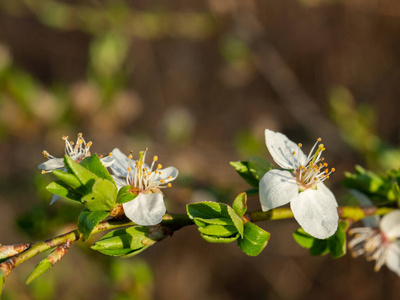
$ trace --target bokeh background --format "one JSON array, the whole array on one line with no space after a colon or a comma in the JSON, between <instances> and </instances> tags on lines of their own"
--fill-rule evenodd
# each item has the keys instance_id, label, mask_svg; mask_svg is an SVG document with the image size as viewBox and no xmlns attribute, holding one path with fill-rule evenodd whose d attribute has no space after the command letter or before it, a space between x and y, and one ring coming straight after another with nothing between
<instances>
[{"instance_id":1,"label":"bokeh background","mask_svg":"<svg viewBox=\"0 0 400 300\"><path fill-rule=\"evenodd\" d=\"M264 143L264 128L283 132L296 142L302 142L306 151L319 136L327 148L326 160L338 170L328 183L340 203L346 200L346 192L340 184L345 171L352 171L356 163L377 171L400 167L400 2L393 0L199 0L184 1L87 0L0 0L0 243L8 244L44 239L74 228L80 208L63 199L49 207L51 196L44 188L51 180L51 175L41 175L36 166L44 160L41 154L43 148L58 157L63 155L62 134L74 140L78 132L83 132L86 139L93 141L92 151L107 155L115 146L126 152L149 147L150 156L157 154L163 166L173 165L180 170L179 180L166 192L168 211L184 212L186 203L206 200L231 202L237 194L249 188L227 163L255 156L270 158ZM185 228L136 257L129 259L108 258L90 250L87 244L77 242L63 260L28 287L24 285L25 279L39 259L23 264L10 274L5 287L3 299L166 299L399 299L400 279L385 267L378 273L373 272L373 263L349 255L337 260L328 257L312 257L292 240L291 233L299 227L293 220L260 223L272 236L269 244L259 257L247 257L234 243L225 245L210 244L202 240L195 228ZM249 200L250 209L260 209L257 197Z\"/></svg>"}]
</instances>

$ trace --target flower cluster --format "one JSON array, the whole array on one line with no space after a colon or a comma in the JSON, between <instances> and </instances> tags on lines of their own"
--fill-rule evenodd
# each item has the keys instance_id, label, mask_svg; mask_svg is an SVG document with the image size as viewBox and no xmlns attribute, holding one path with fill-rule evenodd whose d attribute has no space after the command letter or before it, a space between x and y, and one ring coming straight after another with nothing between
<instances>
[{"instance_id":1,"label":"flower cluster","mask_svg":"<svg viewBox=\"0 0 400 300\"><path fill-rule=\"evenodd\" d=\"M154 156L153 161L150 167L145 164L145 158L147 150L140 152L140 156L138 160L133 159L132 152L127 158L117 147L107 156L101 158L101 161L105 167L110 167L116 186L120 189L126 186L131 186L130 192L138 196L136 198L122 205L126 216L136 224L145 226L159 224L166 211L161 190L163 188L171 186L171 181L175 180L178 175L178 170L173 167L162 169L161 164L154 165L158 160L158 156ZM86 142L83 137L82 133L79 133L76 143L70 142L67 136L62 136L65 143L65 154L70 157L76 162L79 162L90 155L90 148L93 142ZM51 155L47 151L43 151L44 155L48 160L37 167L42 170L43 174L54 170L61 169L66 171L63 158L57 158ZM54 195L50 204L54 203L60 196Z\"/></svg>"}]
</instances>

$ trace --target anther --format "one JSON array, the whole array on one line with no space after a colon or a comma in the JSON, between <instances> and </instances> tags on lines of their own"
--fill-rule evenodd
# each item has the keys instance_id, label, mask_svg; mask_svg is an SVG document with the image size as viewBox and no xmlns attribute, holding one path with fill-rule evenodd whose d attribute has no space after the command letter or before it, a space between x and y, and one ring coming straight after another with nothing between
<instances>
[{"instance_id":1,"label":"anther","mask_svg":"<svg viewBox=\"0 0 400 300\"><path fill-rule=\"evenodd\" d=\"M296 153L297 152L293 151L292 154L295 155Z\"/></svg>"},{"instance_id":2,"label":"anther","mask_svg":"<svg viewBox=\"0 0 400 300\"><path fill-rule=\"evenodd\" d=\"M302 145L300 142L298 145L301 149Z\"/></svg>"},{"instance_id":3,"label":"anther","mask_svg":"<svg viewBox=\"0 0 400 300\"><path fill-rule=\"evenodd\" d=\"M162 167L162 165L160 164L158 164L157 169L161 169ZM160 174L161 174L161 173L160 172Z\"/></svg>"},{"instance_id":4,"label":"anther","mask_svg":"<svg viewBox=\"0 0 400 300\"><path fill-rule=\"evenodd\" d=\"M335 168L333 168L332 167L331 172L335 172Z\"/></svg>"},{"instance_id":5,"label":"anther","mask_svg":"<svg viewBox=\"0 0 400 300\"><path fill-rule=\"evenodd\" d=\"M153 159L153 161L158 161L158 156L154 156Z\"/></svg>"},{"instance_id":6,"label":"anther","mask_svg":"<svg viewBox=\"0 0 400 300\"><path fill-rule=\"evenodd\" d=\"M172 184L170 183L167 184L168 187L172 187Z\"/></svg>"},{"instance_id":7,"label":"anther","mask_svg":"<svg viewBox=\"0 0 400 300\"><path fill-rule=\"evenodd\" d=\"M43 171L42 169L41 174L45 174L46 173L44 169Z\"/></svg>"},{"instance_id":8,"label":"anther","mask_svg":"<svg viewBox=\"0 0 400 300\"><path fill-rule=\"evenodd\" d=\"M172 176L170 176L166 179L172 179Z\"/></svg>"},{"instance_id":9,"label":"anther","mask_svg":"<svg viewBox=\"0 0 400 300\"><path fill-rule=\"evenodd\" d=\"M130 155L129 154L128 159L132 159L133 157L134 156Z\"/></svg>"},{"instance_id":10,"label":"anther","mask_svg":"<svg viewBox=\"0 0 400 300\"><path fill-rule=\"evenodd\" d=\"M321 138L318 138L317 141L320 142L321 140Z\"/></svg>"},{"instance_id":11,"label":"anther","mask_svg":"<svg viewBox=\"0 0 400 300\"><path fill-rule=\"evenodd\" d=\"M109 154L109 156L112 156L113 155L111 151Z\"/></svg>"}]
</instances>

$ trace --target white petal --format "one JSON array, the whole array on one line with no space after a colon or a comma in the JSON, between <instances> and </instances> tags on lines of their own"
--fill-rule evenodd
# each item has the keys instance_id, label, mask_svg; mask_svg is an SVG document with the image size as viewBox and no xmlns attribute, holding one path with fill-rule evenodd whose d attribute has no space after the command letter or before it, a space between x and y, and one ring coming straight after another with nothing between
<instances>
[{"instance_id":1,"label":"white petal","mask_svg":"<svg viewBox=\"0 0 400 300\"><path fill-rule=\"evenodd\" d=\"M334 195L330 190L325 184L321 182L317 184L317 190L321 191L322 192L327 196L331 198L332 198L332 202L334 202L337 208L338 205Z\"/></svg>"},{"instance_id":2,"label":"white petal","mask_svg":"<svg viewBox=\"0 0 400 300\"><path fill-rule=\"evenodd\" d=\"M122 179L114 175L111 175L118 188L119 189L120 189L125 186L127 185L127 183L125 179Z\"/></svg>"},{"instance_id":3,"label":"white petal","mask_svg":"<svg viewBox=\"0 0 400 300\"><path fill-rule=\"evenodd\" d=\"M114 157L114 162L110 167L114 175L118 176L119 177L125 177L127 176L128 162L129 161L128 157L121 152L118 148L115 148L112 152L112 157Z\"/></svg>"},{"instance_id":4,"label":"white petal","mask_svg":"<svg viewBox=\"0 0 400 300\"><path fill-rule=\"evenodd\" d=\"M55 159L50 159L47 161L39 165L38 168L42 170L49 171L56 170L54 169L59 169L64 167L64 162L63 158L53 158Z\"/></svg>"},{"instance_id":5,"label":"white petal","mask_svg":"<svg viewBox=\"0 0 400 300\"><path fill-rule=\"evenodd\" d=\"M102 164L106 167L109 167L115 162L115 158L112 156L106 156L102 158L101 159Z\"/></svg>"},{"instance_id":6,"label":"white petal","mask_svg":"<svg viewBox=\"0 0 400 300\"><path fill-rule=\"evenodd\" d=\"M61 196L54 194L50 203L51 206L55 201L56 201L61 198Z\"/></svg>"},{"instance_id":7,"label":"white petal","mask_svg":"<svg viewBox=\"0 0 400 300\"><path fill-rule=\"evenodd\" d=\"M381 219L380 226L381 231L385 233L385 234L389 239L400 238L400 210L394 210L387 214Z\"/></svg>"},{"instance_id":8,"label":"white petal","mask_svg":"<svg viewBox=\"0 0 400 300\"><path fill-rule=\"evenodd\" d=\"M298 187L295 179L289 171L277 170L276 169L267 172L260 181L259 185L259 189L260 201L263 211L267 211L276 207L284 205L288 203L297 196L298 192Z\"/></svg>"},{"instance_id":9,"label":"white petal","mask_svg":"<svg viewBox=\"0 0 400 300\"><path fill-rule=\"evenodd\" d=\"M152 194L139 194L139 196L131 201L123 204L124 211L126 216L131 220L138 225L147 226L152 225L156 225L162 221L162 216L165 214L166 210L163 199L163 196L159 193L154 193Z\"/></svg>"},{"instance_id":10,"label":"white petal","mask_svg":"<svg viewBox=\"0 0 400 300\"><path fill-rule=\"evenodd\" d=\"M177 169L173 167L167 167L167 168L159 170L161 173L161 174L157 176L155 180L158 181L162 179L165 180L165 183L171 182L171 181L175 180L179 173ZM167 178L171 176L171 178L169 179Z\"/></svg>"},{"instance_id":11,"label":"white petal","mask_svg":"<svg viewBox=\"0 0 400 300\"><path fill-rule=\"evenodd\" d=\"M400 241L393 243L391 243L387 251L386 261L385 261L388 268L394 272L399 276L400 276Z\"/></svg>"},{"instance_id":12,"label":"white petal","mask_svg":"<svg viewBox=\"0 0 400 300\"><path fill-rule=\"evenodd\" d=\"M299 167L301 165L305 166L307 162L307 157L302 151L299 146L290 140L284 135L282 133L276 132L266 129L265 132L266 144L269 151L272 157L276 163L280 166L285 169L291 169ZM295 151L295 155L291 154ZM294 162L295 166L292 166Z\"/></svg>"},{"instance_id":13,"label":"white petal","mask_svg":"<svg viewBox=\"0 0 400 300\"><path fill-rule=\"evenodd\" d=\"M319 190L309 189L300 193L295 199L291 201L291 208L295 218L302 228L308 233L318 239L324 239L331 236L336 232L338 225L338 215L336 205L336 201L332 201L331 196Z\"/></svg>"}]
</instances>

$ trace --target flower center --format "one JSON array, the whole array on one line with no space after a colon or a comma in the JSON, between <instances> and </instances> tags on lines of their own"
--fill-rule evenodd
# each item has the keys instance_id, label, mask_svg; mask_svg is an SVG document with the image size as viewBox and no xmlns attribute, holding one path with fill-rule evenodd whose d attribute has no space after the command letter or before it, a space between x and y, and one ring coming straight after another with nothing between
<instances>
[{"instance_id":1,"label":"flower center","mask_svg":"<svg viewBox=\"0 0 400 300\"><path fill-rule=\"evenodd\" d=\"M293 173L296 179L300 192L310 188L316 188L317 184L324 181L329 178L330 174L335 171L335 168L328 169L328 165L324 160L322 156L323 151L325 151L325 148L323 144L318 144L321 142L321 138L318 138L317 141L312 148L307 158L307 163L303 166L302 164L298 165L295 164L294 159L293 164L294 168ZM292 151L293 156L296 155L296 151ZM300 149L303 144L299 143L298 145ZM315 154L313 153L316 148Z\"/></svg>"},{"instance_id":2,"label":"flower center","mask_svg":"<svg viewBox=\"0 0 400 300\"><path fill-rule=\"evenodd\" d=\"M148 148L146 148L145 151L140 151L139 160L133 161L132 151L128 158L128 167L127 169L128 173L126 178L127 184L131 185L137 189L141 192L152 191L155 189L170 187L172 186L171 183L166 183L165 179L162 178L162 165L160 164L155 165L158 160L158 156L154 156L151 166L149 168L145 163L145 158ZM166 179L172 179L172 176L170 176Z\"/></svg>"},{"instance_id":3,"label":"flower center","mask_svg":"<svg viewBox=\"0 0 400 300\"><path fill-rule=\"evenodd\" d=\"M353 235L354 233L355 236L352 241L350 241L348 245L354 257L362 255L366 256L367 260L375 260L376 262L374 270L379 271L385 261L387 254L387 247L390 243L389 239L386 236L383 232L377 229L370 228L366 227L360 228L354 228L349 230L349 234Z\"/></svg>"}]
</instances>

